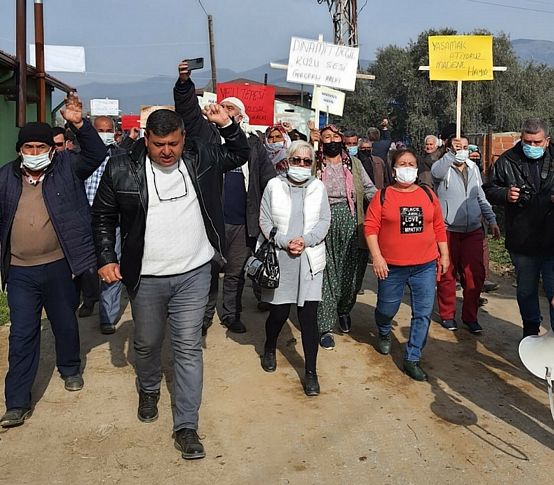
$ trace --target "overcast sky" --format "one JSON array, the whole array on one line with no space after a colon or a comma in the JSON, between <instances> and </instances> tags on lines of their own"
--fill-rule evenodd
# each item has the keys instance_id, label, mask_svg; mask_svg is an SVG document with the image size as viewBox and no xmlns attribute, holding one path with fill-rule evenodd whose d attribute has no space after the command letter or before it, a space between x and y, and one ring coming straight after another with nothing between
<instances>
[{"instance_id":1,"label":"overcast sky","mask_svg":"<svg viewBox=\"0 0 554 485\"><path fill-rule=\"evenodd\" d=\"M203 56L209 64L209 52L206 16L198 0L44 0L46 44L85 45L88 77L95 82L104 78L124 81L160 75L175 76L177 61L182 58ZM478 28L486 28L494 33L505 32L513 39L523 38L554 40L554 2L550 0L387 0L358 0L359 15L360 58L373 60L377 48L392 44L403 46L425 29L451 27L464 34ZM256 67L269 61L287 58L291 35L315 39L322 32L325 40L332 41L332 24L326 1L321 6L317 0L201 0L206 10L213 15L216 41L216 56L218 67L241 71ZM0 49L15 54L15 0L0 0ZM27 42L34 42L32 25L33 1L27 0L29 33ZM63 74L53 74L62 79Z\"/></svg>"}]
</instances>

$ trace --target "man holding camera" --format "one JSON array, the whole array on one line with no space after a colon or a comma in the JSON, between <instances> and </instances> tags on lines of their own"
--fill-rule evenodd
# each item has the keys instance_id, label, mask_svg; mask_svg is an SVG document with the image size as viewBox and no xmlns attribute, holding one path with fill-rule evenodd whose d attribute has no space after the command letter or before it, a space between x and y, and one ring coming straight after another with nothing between
<instances>
[{"instance_id":1,"label":"man holding camera","mask_svg":"<svg viewBox=\"0 0 554 485\"><path fill-rule=\"evenodd\" d=\"M550 139L548 126L544 120L532 118L523 123L520 141L512 148L501 155L494 165L489 181L484 187L488 200L494 205L503 205L505 209L506 245L516 270L517 284L517 300L523 322L523 336L538 335L542 318L539 305L538 286L541 276L547 299L551 301L554 295L554 148ZM550 322L554 329L554 307L550 306Z\"/></svg>"}]
</instances>

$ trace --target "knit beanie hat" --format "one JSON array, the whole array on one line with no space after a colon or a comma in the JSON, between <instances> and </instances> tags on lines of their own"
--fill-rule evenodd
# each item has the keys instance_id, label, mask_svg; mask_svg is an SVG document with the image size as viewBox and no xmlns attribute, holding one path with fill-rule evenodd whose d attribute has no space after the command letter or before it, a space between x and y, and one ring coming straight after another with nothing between
<instances>
[{"instance_id":1,"label":"knit beanie hat","mask_svg":"<svg viewBox=\"0 0 554 485\"><path fill-rule=\"evenodd\" d=\"M50 146L54 145L51 126L47 123L39 122L30 122L20 129L18 136L18 140L16 144L16 151L19 152L23 144L29 142L41 142Z\"/></svg>"}]
</instances>

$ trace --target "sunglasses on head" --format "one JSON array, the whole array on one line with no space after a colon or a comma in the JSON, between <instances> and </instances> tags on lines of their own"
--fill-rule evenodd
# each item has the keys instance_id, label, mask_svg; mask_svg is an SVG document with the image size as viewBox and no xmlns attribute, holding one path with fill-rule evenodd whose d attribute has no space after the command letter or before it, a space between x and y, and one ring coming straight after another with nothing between
<instances>
[{"instance_id":1,"label":"sunglasses on head","mask_svg":"<svg viewBox=\"0 0 554 485\"><path fill-rule=\"evenodd\" d=\"M302 158L297 156L295 157L289 157L288 160L289 164L294 165L300 166L309 167L312 165L312 159L310 158Z\"/></svg>"}]
</instances>

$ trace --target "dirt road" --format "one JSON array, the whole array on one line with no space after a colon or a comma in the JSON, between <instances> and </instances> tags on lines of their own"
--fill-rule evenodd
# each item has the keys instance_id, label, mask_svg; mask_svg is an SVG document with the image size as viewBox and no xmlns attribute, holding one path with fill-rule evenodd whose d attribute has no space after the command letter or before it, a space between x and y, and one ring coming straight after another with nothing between
<instances>
[{"instance_id":1,"label":"dirt road","mask_svg":"<svg viewBox=\"0 0 554 485\"><path fill-rule=\"evenodd\" d=\"M416 383L401 373L402 350L400 344L406 341L409 307L403 304L396 319L392 355L385 357L376 352L376 330L372 317L375 303L374 278L366 276L365 294L360 296L353 314L353 333L337 336L337 348L331 352L320 350L318 361L322 395L309 399L303 394L299 378L303 368L300 334L292 323L283 330L279 343L277 372L268 375L261 369L258 355L263 348L265 315L256 311L249 289L245 290L245 321L249 331L242 335L227 334L217 322L210 330L205 349L205 385L199 433L207 450L206 459L187 463L173 447L170 406L171 358L167 351L159 421L146 425L137 420L130 312L127 307L115 336L102 336L97 329L97 314L81 321L85 387L79 394L66 392L54 366L52 333L46 320L42 335L42 362L34 390L35 412L23 427L0 433L0 483L17 484L340 484L552 483L554 424L550 415L544 383L528 374L518 359L517 348L521 332L514 290L509 279L503 280L500 290L488 295L489 302L481 312L480 321L485 330L479 338L462 329L453 334L433 323L422 363L431 377L428 383ZM6 374L8 326L0 328L0 375Z\"/></svg>"}]
</instances>

